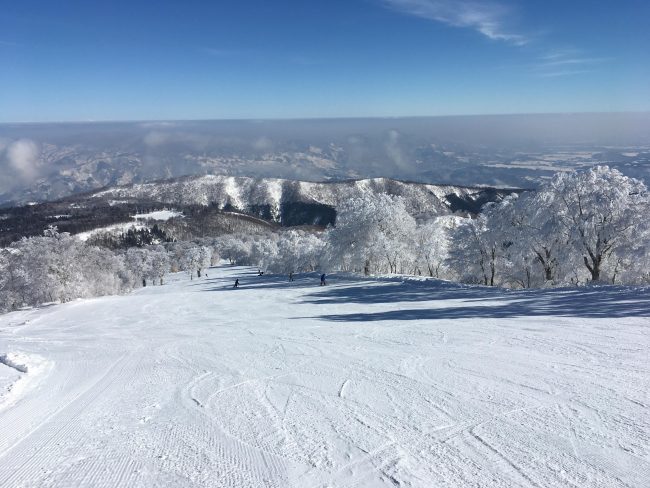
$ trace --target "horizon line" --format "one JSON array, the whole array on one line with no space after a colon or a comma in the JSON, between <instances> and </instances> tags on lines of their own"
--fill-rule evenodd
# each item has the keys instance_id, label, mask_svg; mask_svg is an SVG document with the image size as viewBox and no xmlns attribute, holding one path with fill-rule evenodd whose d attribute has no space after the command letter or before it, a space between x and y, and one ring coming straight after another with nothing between
<instances>
[{"instance_id":1,"label":"horizon line","mask_svg":"<svg viewBox=\"0 0 650 488\"><path fill-rule=\"evenodd\" d=\"M284 117L235 117L213 118L192 118L140 119L117 119L83 120L23 121L12 121L0 122L0 126L15 125L99 124L120 123L153 123L176 122L270 122L297 121L338 120L422 119L439 118L500 117L525 116L553 116L598 115L617 115L650 114L650 110L628 110L626 111L587 111L549 112L513 112L491 113L448 114L430 115L398 115L320 116Z\"/></svg>"}]
</instances>

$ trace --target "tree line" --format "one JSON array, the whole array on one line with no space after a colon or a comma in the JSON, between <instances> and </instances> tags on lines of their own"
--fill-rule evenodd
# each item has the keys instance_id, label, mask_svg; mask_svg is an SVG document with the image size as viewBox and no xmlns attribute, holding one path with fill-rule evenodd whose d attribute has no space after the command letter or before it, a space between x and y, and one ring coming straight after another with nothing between
<instances>
[{"instance_id":1,"label":"tree line","mask_svg":"<svg viewBox=\"0 0 650 488\"><path fill-rule=\"evenodd\" d=\"M647 189L643 183L606 166L598 166L585 171L560 172L537 191L513 193L498 203L488 203L477 217L437 216L416 219L408 211L403 199L389 195L368 193L345 202L338 210L336 224L323 231L304 229L243 228L232 234L125 249L110 249L83 242L54 228L48 229L43 236L25 238L0 251L0 310L6 311L30 305L127 292L137 287L163 284L166 273L184 271L190 279L200 278L206 268L224 259L233 264L258 266L261 270L282 273L312 271L345 271L369 275L392 274L422 275L467 283L516 288L550 287L593 283L642 284L650 282L649 224L646 217L650 208Z\"/></svg>"}]
</instances>

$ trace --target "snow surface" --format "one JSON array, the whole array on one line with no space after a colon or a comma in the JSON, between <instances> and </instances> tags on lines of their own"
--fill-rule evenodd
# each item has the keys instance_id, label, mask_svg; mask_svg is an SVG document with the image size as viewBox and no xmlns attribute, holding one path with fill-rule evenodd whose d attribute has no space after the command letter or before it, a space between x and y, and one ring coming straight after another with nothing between
<instances>
[{"instance_id":1,"label":"snow surface","mask_svg":"<svg viewBox=\"0 0 650 488\"><path fill-rule=\"evenodd\" d=\"M138 214L133 216L134 219L139 220L147 220L166 221L172 218L182 216L182 213L177 211L171 210L161 210L157 211L153 211L145 214Z\"/></svg>"},{"instance_id":2,"label":"snow surface","mask_svg":"<svg viewBox=\"0 0 650 488\"><path fill-rule=\"evenodd\" d=\"M91 238L93 235L106 233L119 234L125 233L131 230L136 231L145 229L149 228L144 224L124 223L120 223L91 230L75 234L74 237L84 242Z\"/></svg>"},{"instance_id":3,"label":"snow surface","mask_svg":"<svg viewBox=\"0 0 650 488\"><path fill-rule=\"evenodd\" d=\"M145 288L126 296L83 300L0 316L0 352L17 364L28 364L26 374L0 363L0 381L15 382L17 377L39 377L0 413L0 486L109 486L330 487L433 486L646 487L650 478L650 297L645 289L597 288L512 292L434 282L391 279L362 280L333 274L327 287L317 287L317 275L299 275L295 282L243 268L209 269L209 278L192 280L176 274L166 286ZM50 366L33 370L29 361L46 361ZM242 288L231 288L237 276Z\"/></svg>"},{"instance_id":4,"label":"snow surface","mask_svg":"<svg viewBox=\"0 0 650 488\"><path fill-rule=\"evenodd\" d=\"M0 385L4 386L0 392L0 411L15 403L24 393L24 391L35 386L41 378L49 366L48 362L38 355L29 355L19 352L12 352L8 353L0 353L0 366L6 366L0 370Z\"/></svg>"}]
</instances>

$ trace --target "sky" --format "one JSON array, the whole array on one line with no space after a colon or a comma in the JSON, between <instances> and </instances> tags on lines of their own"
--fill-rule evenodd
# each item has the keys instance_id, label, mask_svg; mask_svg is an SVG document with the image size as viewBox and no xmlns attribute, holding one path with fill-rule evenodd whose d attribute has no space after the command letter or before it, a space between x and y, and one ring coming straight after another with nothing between
<instances>
[{"instance_id":1,"label":"sky","mask_svg":"<svg viewBox=\"0 0 650 488\"><path fill-rule=\"evenodd\" d=\"M589 0L498 0L494 1L436 0L337 0L139 1L23 1L6 1L0 10L0 122L208 119L251 118L378 117L522 113L650 111L650 3L646 0L599 1Z\"/></svg>"}]
</instances>

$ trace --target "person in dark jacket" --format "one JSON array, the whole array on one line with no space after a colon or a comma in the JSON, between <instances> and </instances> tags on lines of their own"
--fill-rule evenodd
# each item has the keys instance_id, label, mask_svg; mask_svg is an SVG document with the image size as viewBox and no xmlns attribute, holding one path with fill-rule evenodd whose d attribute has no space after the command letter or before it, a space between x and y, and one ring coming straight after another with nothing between
<instances>
[{"instance_id":1,"label":"person in dark jacket","mask_svg":"<svg viewBox=\"0 0 650 488\"><path fill-rule=\"evenodd\" d=\"M240 287L239 286L239 279L236 279L236 280L233 287L236 288Z\"/></svg>"},{"instance_id":2,"label":"person in dark jacket","mask_svg":"<svg viewBox=\"0 0 650 488\"><path fill-rule=\"evenodd\" d=\"M327 274L323 273L320 278L320 286L322 286L326 285L326 275Z\"/></svg>"}]
</instances>

